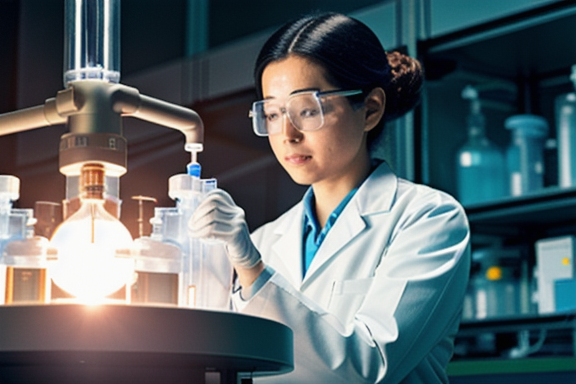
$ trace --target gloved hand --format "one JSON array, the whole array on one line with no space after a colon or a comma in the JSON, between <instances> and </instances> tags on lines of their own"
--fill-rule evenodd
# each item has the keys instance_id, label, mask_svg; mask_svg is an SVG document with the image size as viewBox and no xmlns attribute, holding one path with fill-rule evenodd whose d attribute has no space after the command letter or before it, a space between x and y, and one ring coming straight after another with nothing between
<instances>
[{"instance_id":1,"label":"gloved hand","mask_svg":"<svg viewBox=\"0 0 576 384\"><path fill-rule=\"evenodd\" d=\"M233 266L249 269L255 266L261 259L260 254L252 242L250 238L248 227L245 221L245 215L243 210L237 206L230 195L226 192L220 189L215 189L207 194L204 199L196 209L188 223L189 232L192 237L208 239L214 239L222 241L226 243L226 248L229 259Z\"/></svg>"}]
</instances>

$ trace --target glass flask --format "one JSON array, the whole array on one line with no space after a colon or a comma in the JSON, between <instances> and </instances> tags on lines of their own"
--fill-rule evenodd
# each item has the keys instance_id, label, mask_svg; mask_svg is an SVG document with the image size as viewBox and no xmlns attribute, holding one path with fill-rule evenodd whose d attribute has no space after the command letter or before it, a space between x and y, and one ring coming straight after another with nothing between
<instances>
[{"instance_id":1,"label":"glass flask","mask_svg":"<svg viewBox=\"0 0 576 384\"><path fill-rule=\"evenodd\" d=\"M77 301L88 303L106 301L106 297L126 287L132 281L134 268L131 252L133 241L128 229L115 217L105 209L104 188L104 167L99 164L87 164L82 167L81 179L82 191L80 208L60 225L53 234L50 245L57 250L57 259L51 269L54 283L64 291L74 296ZM126 290L124 300L129 299L129 290Z\"/></svg>"}]
</instances>

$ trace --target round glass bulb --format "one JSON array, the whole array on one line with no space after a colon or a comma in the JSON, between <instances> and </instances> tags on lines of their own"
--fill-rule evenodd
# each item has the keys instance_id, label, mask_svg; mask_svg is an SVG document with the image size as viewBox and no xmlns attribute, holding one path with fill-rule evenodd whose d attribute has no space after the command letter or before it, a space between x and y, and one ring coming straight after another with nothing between
<instances>
[{"instance_id":1,"label":"round glass bulb","mask_svg":"<svg viewBox=\"0 0 576 384\"><path fill-rule=\"evenodd\" d=\"M101 302L109 295L117 291L131 281L133 277L134 265L130 252L133 245L133 240L127 228L118 220L104 209L104 199L83 199L80 209L59 226L54 233L50 243L57 251L57 260L51 269L52 277L55 284L65 291L73 295L81 302Z\"/></svg>"}]
</instances>

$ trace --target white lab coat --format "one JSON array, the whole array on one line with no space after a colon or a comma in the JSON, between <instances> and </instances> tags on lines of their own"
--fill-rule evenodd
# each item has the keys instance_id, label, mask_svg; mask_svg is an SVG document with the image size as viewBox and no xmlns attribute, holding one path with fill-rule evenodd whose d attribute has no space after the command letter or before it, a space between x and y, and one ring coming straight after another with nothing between
<instances>
[{"instance_id":1,"label":"white lab coat","mask_svg":"<svg viewBox=\"0 0 576 384\"><path fill-rule=\"evenodd\" d=\"M294 332L294 371L288 374L259 378L254 381L265 383L347 383L447 383L445 368L452 355L454 338L459 324L462 303L469 273L469 228L465 214L458 202L445 193L397 178L383 162L361 186L335 223L319 249L304 279L302 275L302 243L303 203L299 203L276 220L263 226L253 233L253 240L267 265L275 271L265 285L245 302L237 292L233 297L234 305L240 312L272 319L289 326Z\"/></svg>"}]
</instances>

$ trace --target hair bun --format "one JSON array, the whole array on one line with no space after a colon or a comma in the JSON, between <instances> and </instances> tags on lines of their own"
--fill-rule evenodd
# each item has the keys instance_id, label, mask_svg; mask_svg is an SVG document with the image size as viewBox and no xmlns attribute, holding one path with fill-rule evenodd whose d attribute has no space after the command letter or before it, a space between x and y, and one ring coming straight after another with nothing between
<instances>
[{"instance_id":1,"label":"hair bun","mask_svg":"<svg viewBox=\"0 0 576 384\"><path fill-rule=\"evenodd\" d=\"M423 70L419 61L398 51L387 52L388 61L391 67L392 79L387 94L387 108L386 120L390 121L403 115L415 107L419 102L423 84Z\"/></svg>"}]
</instances>

